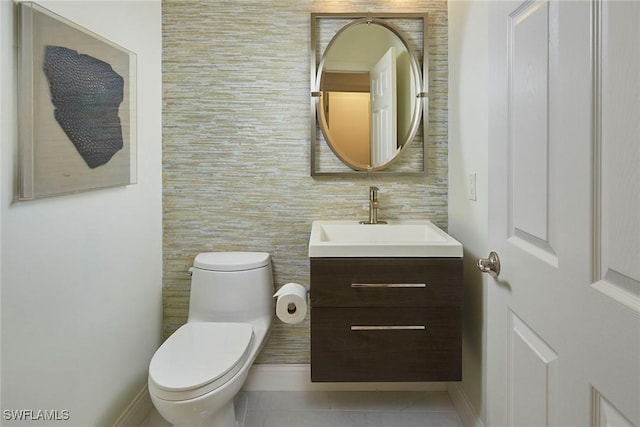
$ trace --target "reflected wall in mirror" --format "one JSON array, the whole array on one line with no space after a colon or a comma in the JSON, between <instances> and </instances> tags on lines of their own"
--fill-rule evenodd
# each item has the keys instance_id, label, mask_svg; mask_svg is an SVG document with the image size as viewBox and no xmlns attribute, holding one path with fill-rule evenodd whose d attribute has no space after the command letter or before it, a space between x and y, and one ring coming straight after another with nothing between
<instances>
[{"instance_id":1,"label":"reflected wall in mirror","mask_svg":"<svg viewBox=\"0 0 640 427\"><path fill-rule=\"evenodd\" d=\"M311 175L350 173L369 173L382 171L386 173L425 174L424 129L427 123L427 56L424 51L426 36L426 14L353 15L341 14L312 14L311 83L312 98Z\"/></svg>"}]
</instances>

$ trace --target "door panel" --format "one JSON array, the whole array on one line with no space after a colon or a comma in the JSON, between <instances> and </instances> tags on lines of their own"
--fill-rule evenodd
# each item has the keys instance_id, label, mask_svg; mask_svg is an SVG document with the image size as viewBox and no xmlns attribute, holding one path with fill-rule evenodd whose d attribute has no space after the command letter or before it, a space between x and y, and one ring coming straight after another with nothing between
<instances>
[{"instance_id":1,"label":"door panel","mask_svg":"<svg viewBox=\"0 0 640 427\"><path fill-rule=\"evenodd\" d=\"M594 273L591 286L587 287L590 316L587 320L585 342L589 342L589 368L594 370L590 380L595 395L593 420L595 426L640 425L640 318L640 185L640 142L640 51L637 47L640 42L640 2L603 1L597 3L594 9L599 39L596 45L594 131L594 248L593 259Z\"/></svg>"},{"instance_id":2,"label":"door panel","mask_svg":"<svg viewBox=\"0 0 640 427\"><path fill-rule=\"evenodd\" d=\"M640 4L634 2L622 7L618 4L605 2L602 9L602 55L599 67L600 99L602 108L597 111L600 131L596 140L596 188L599 193L596 208L596 225L597 241L595 257L596 273L596 288L615 294L622 303L630 305L640 312L640 191L640 186L636 185L628 193L629 183L640 183L640 155L638 135L640 135L640 59L640 49L623 49L629 39L640 42Z\"/></svg>"},{"instance_id":3,"label":"door panel","mask_svg":"<svg viewBox=\"0 0 640 427\"><path fill-rule=\"evenodd\" d=\"M594 406L595 410L594 427L634 427L634 425L614 406L602 395L596 391L594 395Z\"/></svg>"},{"instance_id":4,"label":"door panel","mask_svg":"<svg viewBox=\"0 0 640 427\"><path fill-rule=\"evenodd\" d=\"M556 399L557 395L556 383L558 357L555 351L528 326L512 312L510 312L508 321L510 332L508 352L510 380L509 388L513 391L509 408L509 425L538 427L552 424L553 412L557 403Z\"/></svg>"},{"instance_id":5,"label":"door panel","mask_svg":"<svg viewBox=\"0 0 640 427\"><path fill-rule=\"evenodd\" d=\"M511 186L511 224L512 232L516 239L523 239L535 244L547 242L548 200L548 148L548 129L547 125L548 109L547 95L548 89L548 24L547 20L548 4L543 2L525 4L509 16L509 61L509 107L508 116L509 122L510 178Z\"/></svg>"},{"instance_id":6,"label":"door panel","mask_svg":"<svg viewBox=\"0 0 640 427\"><path fill-rule=\"evenodd\" d=\"M490 2L489 11L489 245L501 258L501 275L488 281L487 334L487 422L489 426L536 425L584 426L640 424L640 214L640 119L640 2L614 1L531 1Z\"/></svg>"},{"instance_id":7,"label":"door panel","mask_svg":"<svg viewBox=\"0 0 640 427\"><path fill-rule=\"evenodd\" d=\"M508 221L510 242L528 253L553 266L557 266L557 256L550 243L549 222L554 216L550 210L549 189L549 129L548 125L549 109L548 95L549 91L549 4L545 2L528 2L515 9L508 17L508 56L507 60L508 86L508 109L507 113L508 127L508 180L509 184Z\"/></svg>"}]
</instances>

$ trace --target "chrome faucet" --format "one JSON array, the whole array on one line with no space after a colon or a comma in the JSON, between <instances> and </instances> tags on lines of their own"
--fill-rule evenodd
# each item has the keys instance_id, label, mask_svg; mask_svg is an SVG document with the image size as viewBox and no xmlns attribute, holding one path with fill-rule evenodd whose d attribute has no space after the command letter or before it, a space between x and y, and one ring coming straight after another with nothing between
<instances>
[{"instance_id":1,"label":"chrome faucet","mask_svg":"<svg viewBox=\"0 0 640 427\"><path fill-rule=\"evenodd\" d=\"M380 204L377 198L377 193L380 189L374 186L369 187L369 221L360 221L360 224L386 224L386 221L379 221L377 217L378 211Z\"/></svg>"}]
</instances>

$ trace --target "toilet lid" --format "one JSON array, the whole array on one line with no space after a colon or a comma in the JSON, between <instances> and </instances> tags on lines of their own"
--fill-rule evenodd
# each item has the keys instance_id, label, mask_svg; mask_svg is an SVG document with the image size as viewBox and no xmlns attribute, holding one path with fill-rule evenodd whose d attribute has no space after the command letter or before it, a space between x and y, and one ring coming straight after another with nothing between
<instances>
[{"instance_id":1,"label":"toilet lid","mask_svg":"<svg viewBox=\"0 0 640 427\"><path fill-rule=\"evenodd\" d=\"M253 329L251 324L241 323L191 322L182 326L163 343L153 356L149 369L149 384L158 397L169 400L180 400L196 397L217 388L238 372L248 357L253 337Z\"/></svg>"},{"instance_id":2,"label":"toilet lid","mask_svg":"<svg viewBox=\"0 0 640 427\"><path fill-rule=\"evenodd\" d=\"M259 252L207 252L198 254L194 260L194 267L205 270L216 271L237 271L255 269L268 265L270 260L270 254Z\"/></svg>"}]
</instances>

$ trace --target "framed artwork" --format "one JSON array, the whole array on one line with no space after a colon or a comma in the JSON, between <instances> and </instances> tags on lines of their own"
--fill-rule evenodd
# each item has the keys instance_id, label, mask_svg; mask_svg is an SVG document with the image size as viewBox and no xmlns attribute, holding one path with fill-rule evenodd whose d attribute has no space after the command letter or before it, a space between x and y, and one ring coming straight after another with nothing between
<instances>
[{"instance_id":1,"label":"framed artwork","mask_svg":"<svg viewBox=\"0 0 640 427\"><path fill-rule=\"evenodd\" d=\"M18 171L17 200L28 200L81 191L134 184L136 180L136 58L135 54L79 26L33 2L22 2L17 5L19 14L18 47Z\"/></svg>"}]
</instances>

